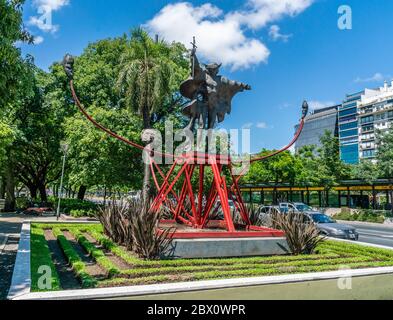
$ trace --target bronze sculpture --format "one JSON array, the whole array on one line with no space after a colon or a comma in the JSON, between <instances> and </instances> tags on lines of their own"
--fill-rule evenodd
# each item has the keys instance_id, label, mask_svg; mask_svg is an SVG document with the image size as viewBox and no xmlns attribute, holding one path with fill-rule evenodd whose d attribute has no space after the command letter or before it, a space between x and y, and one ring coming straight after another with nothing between
<instances>
[{"instance_id":1,"label":"bronze sculpture","mask_svg":"<svg viewBox=\"0 0 393 320\"><path fill-rule=\"evenodd\" d=\"M195 38L194 37L193 48L191 51L191 57L192 69L190 77L180 85L180 92L182 96L192 101L184 107L183 114L190 118L190 122L186 129L194 131L196 122L201 123L200 128L205 129L213 129L217 121L220 123L224 121L225 115L231 113L231 103L233 98L236 94L245 90L251 90L251 86L243 83L231 80L218 74L221 64L214 63L206 65L200 64L196 54Z\"/></svg>"}]
</instances>

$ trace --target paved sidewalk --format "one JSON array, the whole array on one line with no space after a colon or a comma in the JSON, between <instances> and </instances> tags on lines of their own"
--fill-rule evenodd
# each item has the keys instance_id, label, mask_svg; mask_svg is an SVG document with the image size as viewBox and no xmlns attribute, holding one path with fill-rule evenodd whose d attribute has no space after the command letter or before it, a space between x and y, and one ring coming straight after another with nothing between
<instances>
[{"instance_id":1,"label":"paved sidewalk","mask_svg":"<svg viewBox=\"0 0 393 320\"><path fill-rule=\"evenodd\" d=\"M18 249L20 234L23 222L26 220L31 220L35 222L44 221L42 222L56 221L56 216L51 216L37 217L18 214L0 213L0 300L6 299L11 282L16 257ZM61 218L60 222L70 222Z\"/></svg>"},{"instance_id":2,"label":"paved sidewalk","mask_svg":"<svg viewBox=\"0 0 393 320\"><path fill-rule=\"evenodd\" d=\"M18 248L19 239L22 223L25 218L24 216L12 214L0 214L0 300L6 298L11 281L12 277L13 269Z\"/></svg>"}]
</instances>

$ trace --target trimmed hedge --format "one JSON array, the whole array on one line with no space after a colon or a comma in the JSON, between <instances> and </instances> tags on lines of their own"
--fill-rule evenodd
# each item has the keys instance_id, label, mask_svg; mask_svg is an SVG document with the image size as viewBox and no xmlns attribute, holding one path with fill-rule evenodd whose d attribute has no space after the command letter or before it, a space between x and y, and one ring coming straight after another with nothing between
<instances>
[{"instance_id":1,"label":"trimmed hedge","mask_svg":"<svg viewBox=\"0 0 393 320\"><path fill-rule=\"evenodd\" d=\"M50 251L46 240L44 234L44 230L33 226L31 229L31 281L32 291L38 292L39 291L56 291L61 289L60 280L57 272L52 260ZM41 290L38 286L39 278L43 275L38 273L38 271L41 266L49 266L51 270L51 289Z\"/></svg>"},{"instance_id":2,"label":"trimmed hedge","mask_svg":"<svg viewBox=\"0 0 393 320\"><path fill-rule=\"evenodd\" d=\"M361 210L353 212L353 213L348 209L343 208L340 212L333 216L333 218L337 220L350 221L358 221L365 222L378 223L383 224L385 220L385 216L384 215L379 213L372 210Z\"/></svg>"},{"instance_id":3,"label":"trimmed hedge","mask_svg":"<svg viewBox=\"0 0 393 320\"><path fill-rule=\"evenodd\" d=\"M53 228L53 232L59 243L64 253L72 267L74 271L80 279L82 284L82 288L88 288L95 287L98 281L87 273L85 264L83 262L68 240L67 240L62 231L58 228Z\"/></svg>"}]
</instances>

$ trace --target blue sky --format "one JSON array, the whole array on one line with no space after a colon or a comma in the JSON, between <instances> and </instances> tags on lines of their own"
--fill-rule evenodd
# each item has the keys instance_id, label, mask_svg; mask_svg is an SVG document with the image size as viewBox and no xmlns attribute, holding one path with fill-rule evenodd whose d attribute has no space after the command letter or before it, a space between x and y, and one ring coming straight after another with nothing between
<instances>
[{"instance_id":1,"label":"blue sky","mask_svg":"<svg viewBox=\"0 0 393 320\"><path fill-rule=\"evenodd\" d=\"M393 1L387 0L258 0L241 1L235 0L188 1L188 5L181 1L145 0L112 0L34 0L26 2L24 10L25 25L38 38L37 45L22 46L23 52L33 55L38 66L46 70L55 61L60 61L65 53L80 54L89 42L105 38L118 36L141 24L148 26L152 32L157 32L168 40L177 39L184 42L193 34L197 34L200 41L200 53L203 61L220 59L225 64L221 73L233 79L249 83L254 90L239 95L235 98L232 113L225 122L225 128L251 127L251 144L253 152L266 148L278 148L286 144L293 136L295 126L299 118L303 99L308 99L315 108L342 101L346 93L352 93L367 87L380 86L386 78L389 82L393 76L391 31L393 27ZM352 30L340 30L337 25L339 16L338 9L343 4L352 7ZM43 12L51 13L51 24L41 25L39 19ZM280 6L280 2L286 2L287 6Z\"/></svg>"}]
</instances>

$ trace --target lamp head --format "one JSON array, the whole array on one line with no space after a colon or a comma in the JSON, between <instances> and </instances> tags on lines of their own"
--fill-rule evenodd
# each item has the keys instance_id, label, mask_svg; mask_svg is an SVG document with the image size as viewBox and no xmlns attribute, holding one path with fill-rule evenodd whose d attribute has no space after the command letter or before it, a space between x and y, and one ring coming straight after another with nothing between
<instances>
[{"instance_id":1,"label":"lamp head","mask_svg":"<svg viewBox=\"0 0 393 320\"><path fill-rule=\"evenodd\" d=\"M64 70L69 80L72 80L73 78L73 73L74 59L72 55L68 54L66 54L64 58L62 63L63 65Z\"/></svg>"}]
</instances>

